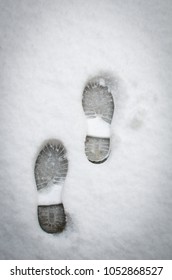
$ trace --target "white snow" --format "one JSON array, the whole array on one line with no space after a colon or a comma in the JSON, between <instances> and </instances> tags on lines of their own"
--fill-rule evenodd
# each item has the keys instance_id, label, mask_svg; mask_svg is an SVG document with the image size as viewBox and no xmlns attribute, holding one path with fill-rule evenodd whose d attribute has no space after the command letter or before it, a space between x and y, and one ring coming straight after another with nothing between
<instances>
[{"instance_id":1,"label":"white snow","mask_svg":"<svg viewBox=\"0 0 172 280\"><path fill-rule=\"evenodd\" d=\"M109 138L110 136L110 125L101 118L102 117L97 116L96 118L87 118L87 135L97 137L104 137Z\"/></svg>"},{"instance_id":2,"label":"white snow","mask_svg":"<svg viewBox=\"0 0 172 280\"><path fill-rule=\"evenodd\" d=\"M47 187L48 188L44 188L40 190L39 189L38 196L38 205L44 205L57 204L62 203L62 197L63 189L63 185L50 184L52 185Z\"/></svg>"},{"instance_id":3,"label":"white snow","mask_svg":"<svg viewBox=\"0 0 172 280\"><path fill-rule=\"evenodd\" d=\"M168 0L152 0L148 1L136 0L96 0L92 1L76 0L51 0L0 0L0 50L1 58L0 93L0 165L1 169L0 176L1 197L0 210L0 259L172 259L172 161L171 157L172 147L171 95L172 81L172 2ZM59 235L51 235L43 232L38 223L37 216L38 196L34 176L34 164L40 148L49 139L60 139L68 151L69 169L63 191L63 202L68 218L68 225L66 231ZM88 161L84 152L84 144L87 126L81 102L83 89L88 80L97 75L110 77L118 84L114 97L116 107L111 128L111 153L109 158L104 164L94 165Z\"/></svg>"}]
</instances>

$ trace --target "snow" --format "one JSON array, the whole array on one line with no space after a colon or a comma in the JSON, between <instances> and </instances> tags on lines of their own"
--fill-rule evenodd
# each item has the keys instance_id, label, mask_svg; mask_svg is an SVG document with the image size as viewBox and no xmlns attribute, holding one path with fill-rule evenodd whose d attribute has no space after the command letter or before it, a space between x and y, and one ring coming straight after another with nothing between
<instances>
[{"instance_id":1,"label":"snow","mask_svg":"<svg viewBox=\"0 0 172 280\"><path fill-rule=\"evenodd\" d=\"M172 175L171 171L172 133L171 111L172 63L172 2L168 0L152 0L148 1L130 0L61 1L29 0L0 0L0 7L0 51L1 55L0 106L1 117L0 122L0 164L1 168L0 179L1 193L0 214L0 259L172 259ZM64 233L57 235L50 235L41 230L37 218L38 196L34 176L34 166L37 155L47 139L60 139L68 151L69 169L62 194L62 198L68 218L68 225ZM95 165L88 161L84 152L84 147L87 125L82 106L82 92L88 80L96 75L107 76L117 84L114 96L115 106L114 118L111 127L111 153L109 159L103 164Z\"/></svg>"},{"instance_id":2,"label":"snow","mask_svg":"<svg viewBox=\"0 0 172 280\"><path fill-rule=\"evenodd\" d=\"M63 185L51 184L51 186L47 186L47 188L42 188L44 189L39 190L38 197L38 205L45 205L58 204L62 203L62 199Z\"/></svg>"},{"instance_id":3,"label":"snow","mask_svg":"<svg viewBox=\"0 0 172 280\"><path fill-rule=\"evenodd\" d=\"M103 121L101 117L97 116L96 118L91 119L87 118L87 130L86 134L91 136L98 137L104 137L109 138L110 136L110 125L106 122L104 120Z\"/></svg>"}]
</instances>

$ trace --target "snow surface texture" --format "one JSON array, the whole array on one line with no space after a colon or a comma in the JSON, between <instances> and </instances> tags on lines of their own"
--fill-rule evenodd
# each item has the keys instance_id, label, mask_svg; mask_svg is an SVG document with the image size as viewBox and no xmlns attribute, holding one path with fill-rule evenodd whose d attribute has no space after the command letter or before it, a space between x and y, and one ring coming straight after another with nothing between
<instances>
[{"instance_id":1,"label":"snow surface texture","mask_svg":"<svg viewBox=\"0 0 172 280\"><path fill-rule=\"evenodd\" d=\"M122 0L67 1L23 0L0 0L0 50L1 54L0 107L1 116L0 121L0 164L1 168L0 179L1 190L0 217L0 259L172 259L172 183L171 160L172 144L171 99L172 77L172 0ZM50 235L41 230L37 218L37 191L34 176L34 165L40 146L49 139L58 139L62 141L68 152L69 168L63 191L63 202L68 218L68 224L65 232L55 235ZM116 107L111 128L111 154L107 161L100 165L94 165L87 160L84 151L84 143L87 125L81 102L83 89L90 78L102 74L115 79L117 86L114 97Z\"/></svg>"}]
</instances>

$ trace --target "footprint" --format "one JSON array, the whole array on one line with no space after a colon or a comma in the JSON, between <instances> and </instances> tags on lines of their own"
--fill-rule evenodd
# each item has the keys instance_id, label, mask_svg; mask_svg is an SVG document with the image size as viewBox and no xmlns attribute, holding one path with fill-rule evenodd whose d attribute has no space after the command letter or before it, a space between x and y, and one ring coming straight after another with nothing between
<instances>
[{"instance_id":1,"label":"footprint","mask_svg":"<svg viewBox=\"0 0 172 280\"><path fill-rule=\"evenodd\" d=\"M82 104L87 120L87 135L85 141L85 153L89 161L93 163L101 163L105 161L108 157L110 152L110 125L113 117L114 107L114 103L112 94L110 88L106 79L99 77L95 77L88 82L84 89L83 93Z\"/></svg>"},{"instance_id":2,"label":"footprint","mask_svg":"<svg viewBox=\"0 0 172 280\"><path fill-rule=\"evenodd\" d=\"M130 126L132 129L137 131L138 130L142 128L146 119L147 115L146 117L146 111L143 109L139 109L135 114L133 118L132 118L130 122Z\"/></svg>"},{"instance_id":3,"label":"footprint","mask_svg":"<svg viewBox=\"0 0 172 280\"><path fill-rule=\"evenodd\" d=\"M66 152L65 148L61 142L57 140L51 140L46 144L40 152L36 160L34 174L35 172L35 179L39 196L38 197L39 202L38 209L38 220L41 228L48 233L57 233L63 231L65 227L66 223L66 217L63 204L61 195L62 193L62 189L67 174L68 168L68 161L66 156Z\"/></svg>"}]
</instances>

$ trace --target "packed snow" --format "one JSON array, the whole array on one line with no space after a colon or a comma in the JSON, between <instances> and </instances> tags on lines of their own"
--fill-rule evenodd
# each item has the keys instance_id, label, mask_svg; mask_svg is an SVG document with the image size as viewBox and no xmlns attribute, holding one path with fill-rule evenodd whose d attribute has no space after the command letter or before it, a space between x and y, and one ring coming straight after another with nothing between
<instances>
[{"instance_id":1,"label":"packed snow","mask_svg":"<svg viewBox=\"0 0 172 280\"><path fill-rule=\"evenodd\" d=\"M172 259L172 253L172 123L171 119L172 57L172 0L151 0L147 1L137 0L96 0L92 1L76 0L51 0L0 0L0 44L1 64L0 87L0 156L0 185L1 189L0 218L0 259ZM65 231L56 235L48 234L40 228L37 217L38 194L34 176L35 161L41 148L48 139L59 139L65 146L69 163L69 170L62 191L62 198L67 216L67 226ZM106 162L96 165L87 160L84 150L84 144L87 128L87 123L82 106L82 94L87 81L96 76L108 77L116 86L113 94L115 106L114 116L111 126L111 154Z\"/></svg>"}]
</instances>

